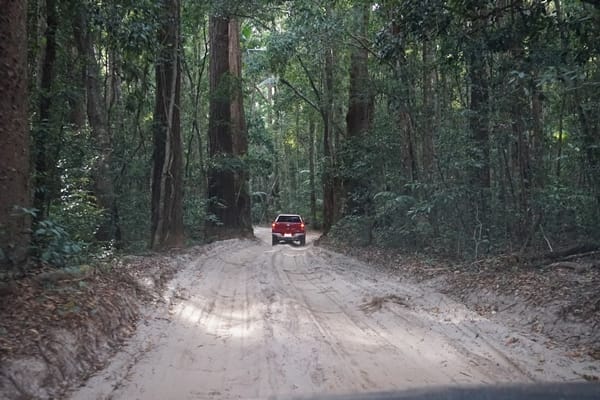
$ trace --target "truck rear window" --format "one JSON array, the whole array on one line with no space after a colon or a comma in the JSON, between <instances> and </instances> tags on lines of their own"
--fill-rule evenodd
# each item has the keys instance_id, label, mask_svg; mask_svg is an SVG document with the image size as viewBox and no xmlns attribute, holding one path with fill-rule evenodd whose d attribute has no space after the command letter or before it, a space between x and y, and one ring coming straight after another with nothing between
<instances>
[{"instance_id":1,"label":"truck rear window","mask_svg":"<svg viewBox=\"0 0 600 400\"><path fill-rule=\"evenodd\" d=\"M299 216L279 216L276 222L295 223L300 223L301 221L301 220Z\"/></svg>"}]
</instances>

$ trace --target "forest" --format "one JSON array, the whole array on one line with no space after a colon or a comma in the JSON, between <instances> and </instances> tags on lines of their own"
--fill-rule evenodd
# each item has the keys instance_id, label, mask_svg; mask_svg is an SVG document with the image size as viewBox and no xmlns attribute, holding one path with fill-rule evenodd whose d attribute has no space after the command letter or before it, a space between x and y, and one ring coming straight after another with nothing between
<instances>
[{"instance_id":1,"label":"forest","mask_svg":"<svg viewBox=\"0 0 600 400\"><path fill-rule=\"evenodd\" d=\"M502 253L555 250L570 245L600 241L600 2L596 0L304 0L282 1L248 0L36 0L22 1L0 0L0 255L0 272L4 275L42 264L63 267L121 252L171 249L221 238L252 236L252 225L268 224L280 212L302 213L312 228L352 246L375 246L471 259Z\"/></svg>"}]
</instances>

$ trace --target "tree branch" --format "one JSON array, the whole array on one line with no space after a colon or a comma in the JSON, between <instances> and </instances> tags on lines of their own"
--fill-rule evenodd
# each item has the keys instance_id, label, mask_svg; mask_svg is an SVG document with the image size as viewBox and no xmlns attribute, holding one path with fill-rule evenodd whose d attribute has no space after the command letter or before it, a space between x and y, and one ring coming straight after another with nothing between
<instances>
[{"instance_id":1,"label":"tree branch","mask_svg":"<svg viewBox=\"0 0 600 400\"><path fill-rule=\"evenodd\" d=\"M284 78L280 78L279 81L283 84L291 89L294 93L317 111L322 114L322 112L321 108L317 105L315 103L302 93L295 87L286 80Z\"/></svg>"},{"instance_id":2,"label":"tree branch","mask_svg":"<svg viewBox=\"0 0 600 400\"><path fill-rule=\"evenodd\" d=\"M308 79L311 86L319 102L320 104L321 102L321 98L320 93L315 84L312 78L310 73L299 55L298 54L297 58ZM319 108L320 113L322 110Z\"/></svg>"}]
</instances>

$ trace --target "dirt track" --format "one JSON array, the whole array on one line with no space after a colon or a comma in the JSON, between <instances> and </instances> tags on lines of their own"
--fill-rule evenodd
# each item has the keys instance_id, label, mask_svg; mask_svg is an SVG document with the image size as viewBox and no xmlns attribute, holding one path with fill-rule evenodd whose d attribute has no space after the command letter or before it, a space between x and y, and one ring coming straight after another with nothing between
<instances>
[{"instance_id":1,"label":"dirt track","mask_svg":"<svg viewBox=\"0 0 600 400\"><path fill-rule=\"evenodd\" d=\"M165 298L170 306L153 310L139 325L137 333L107 368L72 395L71 399L208 399L260 398L331 393L354 393L443 385L575 380L580 366L557 350L548 350L543 344L543 338L517 333L480 317L442 295L408 283L349 258L314 247L310 236L306 248L287 245L270 246L270 230L256 227L257 241L231 240L213 244L206 254L192 262L175 277Z\"/></svg>"}]
</instances>

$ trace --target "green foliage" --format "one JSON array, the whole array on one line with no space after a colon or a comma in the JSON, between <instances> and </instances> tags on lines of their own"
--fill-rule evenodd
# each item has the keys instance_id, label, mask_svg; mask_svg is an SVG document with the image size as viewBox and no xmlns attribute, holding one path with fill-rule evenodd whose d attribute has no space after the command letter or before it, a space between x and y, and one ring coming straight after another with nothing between
<instances>
[{"instance_id":1,"label":"green foliage","mask_svg":"<svg viewBox=\"0 0 600 400\"><path fill-rule=\"evenodd\" d=\"M253 223L260 224L264 224L268 223L269 211L268 198L268 194L265 192L254 192L251 194L252 198L252 208L251 212L252 218Z\"/></svg>"},{"instance_id":2,"label":"green foliage","mask_svg":"<svg viewBox=\"0 0 600 400\"><path fill-rule=\"evenodd\" d=\"M253 114L248 124L249 146L249 151L247 159L251 176L265 176L269 175L273 168L274 148L273 138L271 138L263 120L258 115Z\"/></svg>"},{"instance_id":3,"label":"green foliage","mask_svg":"<svg viewBox=\"0 0 600 400\"><path fill-rule=\"evenodd\" d=\"M343 217L333 225L329 233L329 234L333 239L350 245L363 247L372 244L373 240L372 236L373 232L373 218L354 215L349 215Z\"/></svg>"},{"instance_id":4,"label":"green foliage","mask_svg":"<svg viewBox=\"0 0 600 400\"><path fill-rule=\"evenodd\" d=\"M95 235L101 221L105 214L105 210L99 209L96 204L96 199L89 190L91 182L87 175L90 171L83 168L72 168L62 161L58 164L62 169L60 198L53 202L50 207L50 218L37 222L33 229L34 255L44 262L59 267L71 265L100 252L104 244L96 242Z\"/></svg>"},{"instance_id":5,"label":"green foliage","mask_svg":"<svg viewBox=\"0 0 600 400\"><path fill-rule=\"evenodd\" d=\"M89 181L87 178L80 178L76 179L63 174L63 179L70 180L63 185L60 201L52 205L51 210L52 217L57 224L65 228L70 234L74 240L89 244L95 242L95 234L101 220L104 216L105 211L97 207L95 198L88 189Z\"/></svg>"},{"instance_id":6,"label":"green foliage","mask_svg":"<svg viewBox=\"0 0 600 400\"><path fill-rule=\"evenodd\" d=\"M84 249L85 244L81 242L72 240L65 228L51 220L44 220L37 223L33 231L33 239L34 245L33 250L34 256L43 262L58 267L65 267L77 263L81 260L80 255Z\"/></svg>"},{"instance_id":7,"label":"green foliage","mask_svg":"<svg viewBox=\"0 0 600 400\"><path fill-rule=\"evenodd\" d=\"M554 242L559 242L565 237L579 238L592 237L600 237L600 227L596 222L600 217L600 211L598 207L597 200L586 191L582 190L574 190L570 187L559 184L551 184L539 192L536 200L543 216L541 223L545 231Z\"/></svg>"},{"instance_id":8,"label":"green foliage","mask_svg":"<svg viewBox=\"0 0 600 400\"><path fill-rule=\"evenodd\" d=\"M321 215L324 177L340 181L340 219L330 234L355 245L374 244L471 256L517 248L531 235L533 245L597 237L600 224L600 103L598 99L600 26L598 10L583 2L563 1L560 14L552 2L494 2L410 0L370 3L371 18L366 37L358 37L353 10L359 1L234 1L182 2L183 73L181 114L185 159L184 217L186 229L194 239L202 240L205 221L218 223L214 215L206 215L206 172L209 168L251 174L253 221L266 222L279 211L298 212L309 217L311 193L316 197L316 219ZM44 93L52 97L49 120L42 121L32 112L33 154L45 149L50 167L44 184L34 189L48 194L50 218L35 229L38 256L60 266L103 249L94 236L107 210L98 209L93 193L93 161L98 154L85 122L85 96L80 57L74 56L73 19L83 6L90 17L94 47L103 66L101 73L113 149L111 170L115 185L122 248L139 250L147 244L150 227L150 199L155 52L160 2L120 0L109 2L58 2L57 60L49 94L39 91L39 58L44 52L43 21L34 3L29 7L31 108L36 114ZM223 94L242 84L245 100L249 148L245 158L207 157L208 71L208 15L242 14L243 79L224 82ZM344 117L347 110L350 52L357 46L369 48L370 87L375 100L371 130L359 138L346 139ZM489 96L483 108L472 107L472 60L480 61L488 76L479 77ZM332 107L330 147L331 158L324 158L322 107ZM325 97L323 68L327 54L334 54L333 93ZM483 143L473 139L472 117L480 118L489 136ZM490 163L490 187L482 187L472 173L485 167L484 160ZM427 133L433 143L430 171L427 165ZM536 121L532 108L536 92L542 108ZM314 151L312 172L308 156ZM539 217L539 228L531 234Z\"/></svg>"},{"instance_id":9,"label":"green foliage","mask_svg":"<svg viewBox=\"0 0 600 400\"><path fill-rule=\"evenodd\" d=\"M121 231L121 241L120 246L126 250L139 251L145 249L149 243L150 221L150 198L148 185L142 185L150 180L135 181L136 174L126 177L134 182L128 187L124 188L117 198L119 212Z\"/></svg>"},{"instance_id":10,"label":"green foliage","mask_svg":"<svg viewBox=\"0 0 600 400\"><path fill-rule=\"evenodd\" d=\"M217 171L221 172L242 173L246 173L248 168L247 163L244 157L232 156L232 155L223 153L212 157L209 161L208 168Z\"/></svg>"},{"instance_id":11,"label":"green foliage","mask_svg":"<svg viewBox=\"0 0 600 400\"><path fill-rule=\"evenodd\" d=\"M411 218L409 214L412 208L416 203L416 199L412 196L386 191L377 193L373 197L375 213L373 240L379 245L385 247L414 247L418 242L417 233L417 226L415 219Z\"/></svg>"},{"instance_id":12,"label":"green foliage","mask_svg":"<svg viewBox=\"0 0 600 400\"><path fill-rule=\"evenodd\" d=\"M211 218L207 214L207 200L200 196L189 194L184 199L184 219L186 231L192 240L196 241L200 241L204 239L204 233L203 231L205 222L209 222Z\"/></svg>"}]
</instances>

